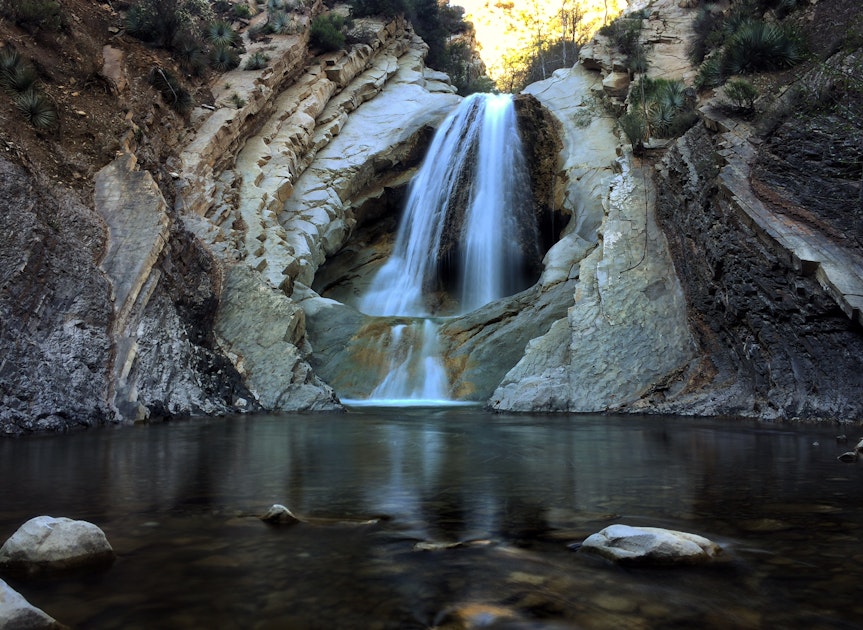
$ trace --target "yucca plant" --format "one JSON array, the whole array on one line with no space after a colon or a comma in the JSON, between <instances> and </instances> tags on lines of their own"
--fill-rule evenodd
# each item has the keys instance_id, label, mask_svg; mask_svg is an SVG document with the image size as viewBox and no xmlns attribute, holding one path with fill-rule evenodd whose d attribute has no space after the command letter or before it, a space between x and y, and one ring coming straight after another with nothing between
<instances>
[{"instance_id":1,"label":"yucca plant","mask_svg":"<svg viewBox=\"0 0 863 630\"><path fill-rule=\"evenodd\" d=\"M215 47L210 54L210 63L213 68L220 72L225 72L236 68L239 64L239 55L236 50L230 47Z\"/></svg>"},{"instance_id":2,"label":"yucca plant","mask_svg":"<svg viewBox=\"0 0 863 630\"><path fill-rule=\"evenodd\" d=\"M648 108L648 117L651 135L662 138L667 136L678 110L673 105L666 101L654 101Z\"/></svg>"},{"instance_id":3,"label":"yucca plant","mask_svg":"<svg viewBox=\"0 0 863 630\"><path fill-rule=\"evenodd\" d=\"M259 51L252 54L248 59L244 67L245 70L259 70L265 68L267 65L269 60L269 56L262 52Z\"/></svg>"},{"instance_id":4,"label":"yucca plant","mask_svg":"<svg viewBox=\"0 0 863 630\"><path fill-rule=\"evenodd\" d=\"M158 67L154 67L149 74L149 82L161 93L163 100L171 106L174 110L183 115L189 114L194 106L194 100L190 92L184 87L180 83L176 77L169 71Z\"/></svg>"},{"instance_id":5,"label":"yucca plant","mask_svg":"<svg viewBox=\"0 0 863 630\"><path fill-rule=\"evenodd\" d=\"M208 25L207 32L207 39L214 47L226 47L231 46L237 41L237 34L227 22L219 20Z\"/></svg>"},{"instance_id":6,"label":"yucca plant","mask_svg":"<svg viewBox=\"0 0 863 630\"><path fill-rule=\"evenodd\" d=\"M22 93L30 89L34 89L39 78L36 69L30 64L20 59L18 63L0 72L0 85L9 92L16 93Z\"/></svg>"},{"instance_id":7,"label":"yucca plant","mask_svg":"<svg viewBox=\"0 0 863 630\"><path fill-rule=\"evenodd\" d=\"M25 63L23 59L18 52L14 49L7 47L0 50L0 86L7 90L11 90L11 86L8 85L9 79L15 71L17 67Z\"/></svg>"},{"instance_id":8,"label":"yucca plant","mask_svg":"<svg viewBox=\"0 0 863 630\"><path fill-rule=\"evenodd\" d=\"M658 85L655 93L657 101L666 104L676 111L682 109L686 106L686 87L682 80L661 80L662 84Z\"/></svg>"},{"instance_id":9,"label":"yucca plant","mask_svg":"<svg viewBox=\"0 0 863 630\"><path fill-rule=\"evenodd\" d=\"M191 35L187 34L176 36L172 47L183 69L194 76L201 76L204 72L207 66L207 55L203 42Z\"/></svg>"},{"instance_id":10,"label":"yucca plant","mask_svg":"<svg viewBox=\"0 0 863 630\"><path fill-rule=\"evenodd\" d=\"M269 33L278 34L286 34L291 30L292 21L289 15L283 11L275 11L269 15L266 27L266 29Z\"/></svg>"},{"instance_id":11,"label":"yucca plant","mask_svg":"<svg viewBox=\"0 0 863 630\"><path fill-rule=\"evenodd\" d=\"M49 129L55 127L59 121L59 116L56 108L50 98L44 94L32 88L18 94L14 98L14 102L19 111L23 114L24 118L34 126L40 129Z\"/></svg>"},{"instance_id":12,"label":"yucca plant","mask_svg":"<svg viewBox=\"0 0 863 630\"><path fill-rule=\"evenodd\" d=\"M798 34L790 28L758 20L749 20L740 26L727 41L722 54L722 71L725 76L786 68L799 64L805 59L805 49Z\"/></svg>"}]
</instances>

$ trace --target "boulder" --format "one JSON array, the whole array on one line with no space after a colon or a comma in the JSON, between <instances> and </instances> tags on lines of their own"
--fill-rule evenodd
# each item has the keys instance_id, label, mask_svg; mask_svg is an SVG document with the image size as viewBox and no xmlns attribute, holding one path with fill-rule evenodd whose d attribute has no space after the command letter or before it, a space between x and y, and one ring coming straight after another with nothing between
<instances>
[{"instance_id":1,"label":"boulder","mask_svg":"<svg viewBox=\"0 0 863 630\"><path fill-rule=\"evenodd\" d=\"M635 527L619 524L614 524L590 536L583 542L580 551L596 554L620 564L667 565L692 564L700 564L708 562L722 552L721 547L708 539L694 534L660 528L646 527Z\"/></svg>"},{"instance_id":2,"label":"boulder","mask_svg":"<svg viewBox=\"0 0 863 630\"><path fill-rule=\"evenodd\" d=\"M108 567L115 559L114 551L100 528L88 522L66 518L56 518L48 516L38 516L24 523L6 542L0 549L0 569L28 576L79 569L96 569Z\"/></svg>"},{"instance_id":3,"label":"boulder","mask_svg":"<svg viewBox=\"0 0 863 630\"><path fill-rule=\"evenodd\" d=\"M59 630L65 627L41 610L33 606L21 595L10 587L6 582L0 579L0 627L9 630Z\"/></svg>"}]
</instances>

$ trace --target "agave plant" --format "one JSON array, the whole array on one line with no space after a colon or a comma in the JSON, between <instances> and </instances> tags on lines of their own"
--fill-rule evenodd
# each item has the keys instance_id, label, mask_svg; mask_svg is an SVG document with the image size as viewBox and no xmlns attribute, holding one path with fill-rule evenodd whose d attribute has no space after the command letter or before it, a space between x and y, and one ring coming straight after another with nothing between
<instances>
[{"instance_id":1,"label":"agave plant","mask_svg":"<svg viewBox=\"0 0 863 630\"><path fill-rule=\"evenodd\" d=\"M59 116L56 108L50 98L34 89L31 88L16 95L14 99L15 104L26 120L36 127L42 129L48 129L56 126L59 120Z\"/></svg>"}]
</instances>

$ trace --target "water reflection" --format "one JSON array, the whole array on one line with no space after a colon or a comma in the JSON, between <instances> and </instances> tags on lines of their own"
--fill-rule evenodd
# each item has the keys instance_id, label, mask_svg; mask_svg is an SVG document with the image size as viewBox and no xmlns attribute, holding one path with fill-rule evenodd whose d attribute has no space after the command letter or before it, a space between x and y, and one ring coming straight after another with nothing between
<instances>
[{"instance_id":1,"label":"water reflection","mask_svg":"<svg viewBox=\"0 0 863 630\"><path fill-rule=\"evenodd\" d=\"M109 573L84 580L12 585L63 623L86 628L367 628L458 627L466 605L494 605L529 627L854 627L863 612L857 587L863 574L863 558L856 548L863 521L861 466L838 463L832 427L780 428L743 423L600 417L510 417L457 408L441 410L361 410L350 414L216 419L0 442L0 539L37 513L88 519L102 526L121 557ZM679 571L624 571L568 551L567 545L613 522L670 527L707 535L727 548L731 561L720 568ZM284 530L268 527L253 517L278 501L314 521ZM413 551L415 543L469 543L458 548L429 552ZM348 522L379 515L388 517L377 525L361 526Z\"/></svg>"}]
</instances>

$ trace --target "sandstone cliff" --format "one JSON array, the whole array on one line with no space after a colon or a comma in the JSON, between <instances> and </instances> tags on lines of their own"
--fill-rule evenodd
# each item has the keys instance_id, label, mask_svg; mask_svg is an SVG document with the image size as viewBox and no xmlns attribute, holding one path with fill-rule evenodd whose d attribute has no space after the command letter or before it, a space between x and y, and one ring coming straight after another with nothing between
<instances>
[{"instance_id":1,"label":"sandstone cliff","mask_svg":"<svg viewBox=\"0 0 863 630\"><path fill-rule=\"evenodd\" d=\"M212 85L213 105L198 108L178 135L175 115L162 109L161 125L150 111L145 134L134 122L120 140L116 159L93 173L92 199L87 199L88 186L75 193L2 160L3 221L0 349L0 431L7 434L179 415L215 414L261 410L340 409L334 393L309 367L304 313L290 297L296 284L310 283L320 262L344 244L363 198L376 198L418 160L427 131L457 99L446 77L423 67L426 48L402 18L387 22L366 20L356 25L362 40L347 51L312 58L308 49L308 29L248 44L246 55L265 49L271 60L261 71L238 70L217 77ZM115 97L130 105L140 96L128 92L133 60L120 61L112 52ZM333 164L325 176L301 177L316 156ZM179 142L178 154L152 169L153 151ZM324 7L317 2L296 17L305 24ZM379 99L350 120L348 114L385 91ZM29 139L25 136L6 141L7 150Z\"/></svg>"}]
</instances>

